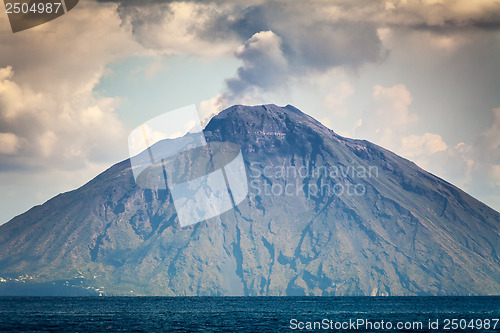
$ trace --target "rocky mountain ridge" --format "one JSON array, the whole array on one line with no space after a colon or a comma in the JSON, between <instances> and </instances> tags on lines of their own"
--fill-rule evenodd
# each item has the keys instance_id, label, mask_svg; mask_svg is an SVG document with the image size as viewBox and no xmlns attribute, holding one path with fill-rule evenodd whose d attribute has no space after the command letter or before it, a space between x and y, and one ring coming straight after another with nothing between
<instances>
[{"instance_id":1,"label":"rocky mountain ridge","mask_svg":"<svg viewBox=\"0 0 500 333\"><path fill-rule=\"evenodd\" d=\"M343 138L292 106L280 107L268 105L250 107L237 105L223 111L209 122L204 131L208 142L231 142L240 146L246 165L250 192L247 198L235 208L215 218L184 228L179 226L169 190L143 190L135 184L129 160L118 163L77 190L62 194L0 226L0 275L5 279L23 275L36 276L36 284L69 279L80 271L82 288L92 287L105 294L136 295L494 295L500 294L500 214L447 182L421 169L413 163L367 141Z\"/></svg>"}]
</instances>

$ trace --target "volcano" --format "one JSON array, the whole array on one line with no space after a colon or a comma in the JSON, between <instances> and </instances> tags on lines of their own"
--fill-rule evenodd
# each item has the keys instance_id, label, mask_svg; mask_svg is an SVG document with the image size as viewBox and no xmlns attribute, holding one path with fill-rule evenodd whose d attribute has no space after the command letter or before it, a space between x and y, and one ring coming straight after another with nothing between
<instances>
[{"instance_id":1,"label":"volcano","mask_svg":"<svg viewBox=\"0 0 500 333\"><path fill-rule=\"evenodd\" d=\"M236 105L225 110L210 120L204 131L207 142L228 142L240 146L245 166L249 193L241 203L223 214L186 227L180 225L169 189L143 189L136 184L129 159L116 164L80 188L57 196L0 226L0 295L24 294L70 295L77 294L131 295L314 295L323 296L346 295L500 295L500 214L451 184L420 168L412 162L370 142L342 137L292 106L279 107L274 105L250 106Z\"/></svg>"}]
</instances>

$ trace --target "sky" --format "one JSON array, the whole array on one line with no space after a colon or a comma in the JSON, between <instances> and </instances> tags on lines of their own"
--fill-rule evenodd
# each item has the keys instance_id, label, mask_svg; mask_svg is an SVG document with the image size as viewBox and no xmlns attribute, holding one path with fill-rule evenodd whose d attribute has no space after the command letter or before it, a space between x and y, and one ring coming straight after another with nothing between
<instances>
[{"instance_id":1,"label":"sky","mask_svg":"<svg viewBox=\"0 0 500 333\"><path fill-rule=\"evenodd\" d=\"M57 195L79 187L115 163L128 158L127 138L130 131L144 122L167 111L195 104L202 119L207 119L233 104L291 104L317 119L340 135L368 140L391 150L464 190L500 212L500 0L384 0L362 1L358 0L190 1L130 0L109 1L82 0L73 10L54 20L29 30L12 33L5 10L0 13L0 203L0 224Z\"/></svg>"}]
</instances>

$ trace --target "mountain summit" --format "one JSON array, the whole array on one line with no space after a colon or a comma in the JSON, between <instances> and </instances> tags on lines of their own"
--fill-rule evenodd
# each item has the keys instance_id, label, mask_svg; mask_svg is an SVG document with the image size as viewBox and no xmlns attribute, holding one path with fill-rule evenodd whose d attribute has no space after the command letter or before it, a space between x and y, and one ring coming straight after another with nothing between
<instances>
[{"instance_id":1,"label":"mountain summit","mask_svg":"<svg viewBox=\"0 0 500 333\"><path fill-rule=\"evenodd\" d=\"M314 119L292 106L280 107L274 105L250 106L236 105L225 110L211 120L203 132L208 142L231 142L240 146L246 166L249 194L237 207L217 217L183 228L179 224L169 190L144 190L135 184L129 159L117 164L77 190L59 195L0 226L0 294L25 293L72 294L85 291L111 295L455 295L500 295L500 214L449 183L423 170L411 162L370 142L341 137Z\"/></svg>"}]
</instances>

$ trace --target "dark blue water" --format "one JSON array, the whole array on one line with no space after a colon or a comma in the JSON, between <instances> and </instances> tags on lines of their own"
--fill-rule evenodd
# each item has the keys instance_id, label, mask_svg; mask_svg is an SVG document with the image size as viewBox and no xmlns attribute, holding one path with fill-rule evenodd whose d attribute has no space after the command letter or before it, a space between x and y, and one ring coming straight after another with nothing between
<instances>
[{"instance_id":1,"label":"dark blue water","mask_svg":"<svg viewBox=\"0 0 500 333\"><path fill-rule=\"evenodd\" d=\"M302 331L299 328L316 327L317 331L370 332L500 332L500 297L394 297L390 298L352 297L182 297L175 298L158 297L0 297L0 331L19 332L33 331L74 332L284 332ZM397 324L406 325L407 329L397 329ZM429 321L433 323L433 327L429 327Z\"/></svg>"}]
</instances>

